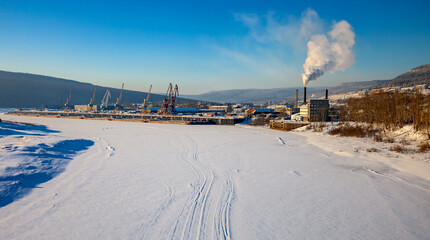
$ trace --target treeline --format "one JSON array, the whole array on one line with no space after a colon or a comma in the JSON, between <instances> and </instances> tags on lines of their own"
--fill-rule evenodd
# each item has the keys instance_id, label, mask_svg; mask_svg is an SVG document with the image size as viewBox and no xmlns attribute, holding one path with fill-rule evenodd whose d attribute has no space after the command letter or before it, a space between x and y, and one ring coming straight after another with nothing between
<instances>
[{"instance_id":1,"label":"treeline","mask_svg":"<svg viewBox=\"0 0 430 240\"><path fill-rule=\"evenodd\" d=\"M346 105L343 105L339 110L339 120L346 121L363 122L373 124L381 124L385 128L391 130L397 129L409 124L413 124L415 130L424 130L430 138L430 95L424 95L419 92L414 92L412 93L387 93L373 94L360 98L352 98L348 99Z\"/></svg>"}]
</instances>

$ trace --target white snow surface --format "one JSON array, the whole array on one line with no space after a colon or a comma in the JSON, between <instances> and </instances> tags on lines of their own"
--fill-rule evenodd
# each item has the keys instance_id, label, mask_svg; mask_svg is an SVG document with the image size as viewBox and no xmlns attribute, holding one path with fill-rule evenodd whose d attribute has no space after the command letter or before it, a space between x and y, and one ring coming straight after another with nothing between
<instances>
[{"instance_id":1,"label":"white snow surface","mask_svg":"<svg viewBox=\"0 0 430 240\"><path fill-rule=\"evenodd\" d=\"M313 133L295 133L243 126L193 126L111 121L26 117L0 114L0 119L40 124L40 126L10 129L10 126L0 125L0 184L0 193L13 197L11 201L0 208L0 239L430 239L430 168L425 156L417 160L408 155L387 154L383 152L369 153L363 150L376 144L353 138L343 138ZM52 177L47 179L28 178L42 174ZM33 186L27 182L35 179L39 182Z\"/></svg>"}]
</instances>

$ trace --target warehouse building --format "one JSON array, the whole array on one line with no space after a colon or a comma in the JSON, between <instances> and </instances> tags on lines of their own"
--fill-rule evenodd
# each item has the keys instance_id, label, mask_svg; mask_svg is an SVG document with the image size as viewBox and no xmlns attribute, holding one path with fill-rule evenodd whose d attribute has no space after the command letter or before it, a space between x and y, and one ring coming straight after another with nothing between
<instances>
[{"instance_id":1,"label":"warehouse building","mask_svg":"<svg viewBox=\"0 0 430 240\"><path fill-rule=\"evenodd\" d=\"M220 105L212 105L214 106L209 106L209 109L212 110L223 110L224 112L228 112L228 106Z\"/></svg>"},{"instance_id":2,"label":"warehouse building","mask_svg":"<svg viewBox=\"0 0 430 240\"><path fill-rule=\"evenodd\" d=\"M91 111L96 112L98 109L97 105L91 105L93 106L87 105L74 105L74 110L79 111Z\"/></svg>"}]
</instances>

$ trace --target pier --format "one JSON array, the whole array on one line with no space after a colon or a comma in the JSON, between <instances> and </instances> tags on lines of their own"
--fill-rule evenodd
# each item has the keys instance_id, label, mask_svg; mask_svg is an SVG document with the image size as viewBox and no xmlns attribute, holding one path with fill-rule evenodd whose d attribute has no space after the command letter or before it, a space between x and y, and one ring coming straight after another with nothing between
<instances>
[{"instance_id":1,"label":"pier","mask_svg":"<svg viewBox=\"0 0 430 240\"><path fill-rule=\"evenodd\" d=\"M16 110L10 114L33 116L49 117L80 118L84 119L117 120L124 120L156 122L180 122L192 124L205 124L228 125L232 125L243 122L246 118L231 117L219 116L221 117L207 116L183 115L171 115L151 114L129 113L114 113L110 112L106 113L85 112L61 111L49 111L27 110Z\"/></svg>"}]
</instances>

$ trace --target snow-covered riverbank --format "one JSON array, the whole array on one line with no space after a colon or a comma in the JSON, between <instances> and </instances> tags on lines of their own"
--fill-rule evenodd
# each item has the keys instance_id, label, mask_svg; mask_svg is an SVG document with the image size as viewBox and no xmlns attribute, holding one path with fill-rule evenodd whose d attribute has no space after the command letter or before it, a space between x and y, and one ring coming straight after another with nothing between
<instances>
[{"instance_id":1,"label":"snow-covered riverbank","mask_svg":"<svg viewBox=\"0 0 430 240\"><path fill-rule=\"evenodd\" d=\"M351 138L346 139L310 133L290 133L265 129L234 126L196 126L24 117L0 114L0 118L14 121L36 123L43 126L18 128L5 125L0 125L0 176L5 195L9 194L11 201L0 208L0 239L240 239L424 239L430 236L430 194L429 163L404 156L397 157L363 151L373 143ZM25 177L38 172L49 173L50 178L16 188ZM22 176L18 182L11 181L11 176Z\"/></svg>"}]
</instances>

